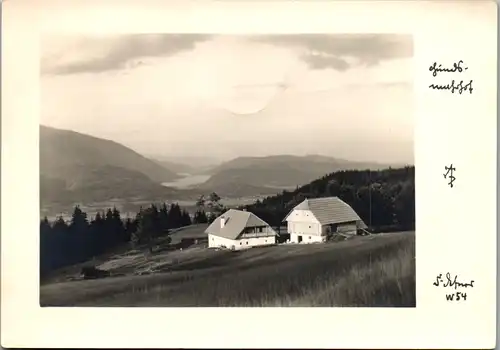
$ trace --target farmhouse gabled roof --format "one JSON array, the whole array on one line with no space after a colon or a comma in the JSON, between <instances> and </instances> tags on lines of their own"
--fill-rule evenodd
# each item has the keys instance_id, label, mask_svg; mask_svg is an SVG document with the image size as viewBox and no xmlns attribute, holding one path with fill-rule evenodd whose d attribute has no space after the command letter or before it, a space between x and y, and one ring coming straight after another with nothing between
<instances>
[{"instance_id":1,"label":"farmhouse gabled roof","mask_svg":"<svg viewBox=\"0 0 500 350\"><path fill-rule=\"evenodd\" d=\"M325 197L321 198L314 198L305 200L293 208L284 220L285 222L294 210L309 210L319 222L322 225L356 221L361 223L362 227L366 228L367 227L352 207L337 197Z\"/></svg>"},{"instance_id":2,"label":"farmhouse gabled roof","mask_svg":"<svg viewBox=\"0 0 500 350\"><path fill-rule=\"evenodd\" d=\"M240 234L242 233L245 228L270 226L270 225L251 212L230 209L215 219L213 223L205 230L205 233L210 234L229 239L237 239ZM221 219L225 218L226 221L223 228L221 228ZM275 236L276 232L269 227Z\"/></svg>"}]
</instances>

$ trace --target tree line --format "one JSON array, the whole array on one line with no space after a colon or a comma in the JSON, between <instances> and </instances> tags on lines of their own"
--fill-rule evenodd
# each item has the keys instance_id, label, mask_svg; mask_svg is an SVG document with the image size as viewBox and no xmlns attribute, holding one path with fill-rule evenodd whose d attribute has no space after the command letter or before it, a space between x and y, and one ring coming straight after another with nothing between
<instances>
[{"instance_id":1,"label":"tree line","mask_svg":"<svg viewBox=\"0 0 500 350\"><path fill-rule=\"evenodd\" d=\"M121 244L129 242L134 245L149 245L159 236L168 236L170 230L181 227L191 225L193 221L188 212L184 210L177 204L168 205L164 203L160 206L152 205L146 209L141 208L134 218L122 218L119 210L115 207L96 213L95 217L89 219L87 215L79 206L75 206L70 221L66 222L61 216L51 223L46 217L40 221L40 268L42 274L57 268L85 261L105 252Z\"/></svg>"},{"instance_id":2,"label":"tree line","mask_svg":"<svg viewBox=\"0 0 500 350\"><path fill-rule=\"evenodd\" d=\"M372 231L413 230L415 226L415 166L408 166L403 168L391 169L392 168L377 171L365 170L351 170L334 172L303 186L297 188L293 191L285 191L275 196L270 196L251 205L244 206L248 211L252 212L273 226L283 225L282 219L298 204L307 198L337 196L351 206Z\"/></svg>"},{"instance_id":3,"label":"tree line","mask_svg":"<svg viewBox=\"0 0 500 350\"><path fill-rule=\"evenodd\" d=\"M120 211L115 207L96 213L94 217L89 219L87 214L79 206L75 206L70 221L66 222L62 216L50 223L46 216L40 223L40 268L42 275L52 270L88 260L124 243L129 243L133 246L145 246L152 252L152 245L158 237L163 237L162 242L168 244L171 240L169 236L170 230L194 224L212 223L226 208L220 204L221 197L214 192L207 196L201 195L196 204L197 209L193 217L176 203L169 205L165 203L159 205L153 204L147 208L141 208L133 218L122 218Z\"/></svg>"},{"instance_id":4,"label":"tree line","mask_svg":"<svg viewBox=\"0 0 500 350\"><path fill-rule=\"evenodd\" d=\"M201 196L196 203L197 209L193 218L177 204L152 205L145 209L141 208L134 218L123 219L119 211L114 208L98 213L90 220L79 206L75 207L69 224L61 216L51 223L45 217L40 223L40 267L42 273L61 267L85 261L123 243L129 242L134 245L151 245L157 237L165 236L168 244L169 230L196 223L210 223L226 209L220 202L221 198L214 192L207 196ZM337 196L350 205L372 231L409 230L415 229L415 167L408 167L375 171L365 170L351 170L332 173L292 191L284 191L280 194L257 201L253 204L239 207L254 213L274 227L283 226L283 219L294 206L307 198Z\"/></svg>"}]
</instances>

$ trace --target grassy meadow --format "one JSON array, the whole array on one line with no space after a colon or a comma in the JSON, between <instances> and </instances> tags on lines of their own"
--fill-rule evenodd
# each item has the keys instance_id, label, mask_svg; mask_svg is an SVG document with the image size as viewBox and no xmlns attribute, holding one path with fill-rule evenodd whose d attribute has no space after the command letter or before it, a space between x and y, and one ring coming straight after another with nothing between
<instances>
[{"instance_id":1,"label":"grassy meadow","mask_svg":"<svg viewBox=\"0 0 500 350\"><path fill-rule=\"evenodd\" d=\"M246 306L255 307L304 306L415 307L415 232L398 232L351 238L345 241L322 244L281 245L255 248L237 252L209 249L202 245L196 245L183 250L170 250L163 247L160 240L154 254L148 254L143 250L132 250L124 246L111 254L97 258L92 262L96 267L110 271L112 277L92 280L72 280L80 271L82 264L59 270L42 283L40 293L40 306L129 306L152 307L211 306L234 307ZM172 239L200 235L206 225L194 225L173 233Z\"/></svg>"}]
</instances>

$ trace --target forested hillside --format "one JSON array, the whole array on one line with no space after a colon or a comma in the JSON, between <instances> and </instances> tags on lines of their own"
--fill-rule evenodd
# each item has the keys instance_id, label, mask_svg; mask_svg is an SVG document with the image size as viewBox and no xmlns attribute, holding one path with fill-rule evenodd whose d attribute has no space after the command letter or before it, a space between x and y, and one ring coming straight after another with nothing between
<instances>
[{"instance_id":1,"label":"forested hillside","mask_svg":"<svg viewBox=\"0 0 500 350\"><path fill-rule=\"evenodd\" d=\"M273 226L278 226L293 207L307 198L337 196L353 207L368 226L374 230L405 230L414 229L415 223L415 166L402 168L373 171L359 171L355 170L334 172L297 189L293 191L284 191L278 195L266 198L244 208L254 213Z\"/></svg>"}]
</instances>

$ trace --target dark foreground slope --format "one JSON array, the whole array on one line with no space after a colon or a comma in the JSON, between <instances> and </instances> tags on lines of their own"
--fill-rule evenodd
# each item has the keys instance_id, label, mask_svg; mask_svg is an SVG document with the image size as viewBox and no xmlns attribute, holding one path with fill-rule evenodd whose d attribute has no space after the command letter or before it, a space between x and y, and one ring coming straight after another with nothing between
<instances>
[{"instance_id":1,"label":"dark foreground slope","mask_svg":"<svg viewBox=\"0 0 500 350\"><path fill-rule=\"evenodd\" d=\"M415 249L413 232L402 232L354 238L343 242L308 245L284 245L251 249L239 252L220 251L198 247L191 248L181 251L159 252L145 259L142 252L126 252L108 259L99 266L113 273L120 273L125 275L97 280L76 281L53 283L42 286L40 292L41 306L253 306L392 306L415 307ZM139 271L151 271L150 275L133 275Z\"/></svg>"}]
</instances>

